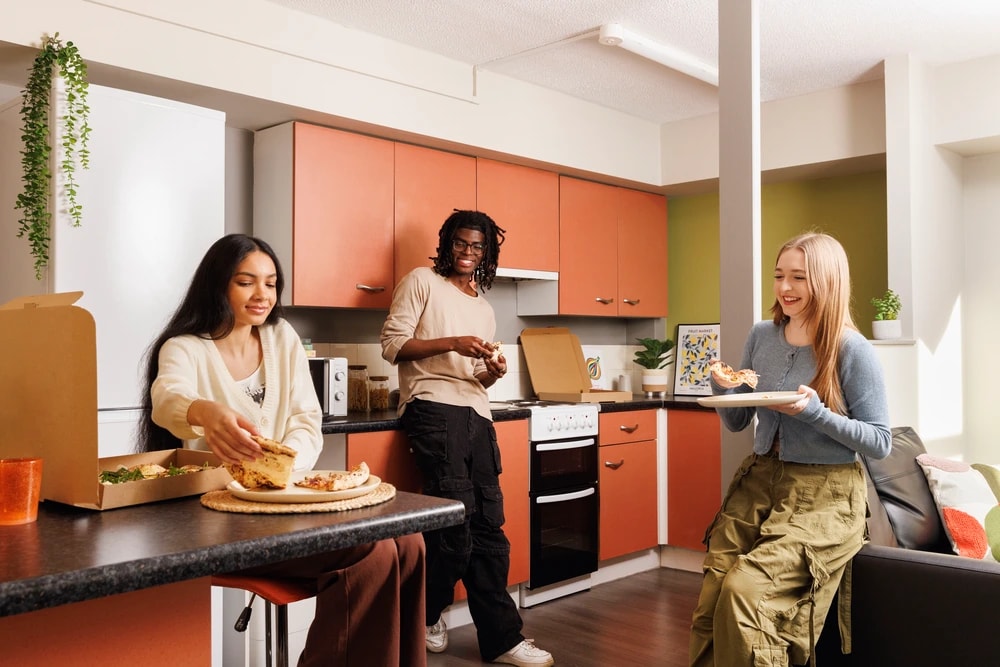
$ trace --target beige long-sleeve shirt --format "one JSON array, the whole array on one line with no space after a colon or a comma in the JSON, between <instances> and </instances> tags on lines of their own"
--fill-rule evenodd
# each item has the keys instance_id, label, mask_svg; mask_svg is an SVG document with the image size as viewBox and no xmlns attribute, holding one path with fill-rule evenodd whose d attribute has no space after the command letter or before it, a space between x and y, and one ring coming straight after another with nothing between
<instances>
[{"instance_id":1,"label":"beige long-sleeve shirt","mask_svg":"<svg viewBox=\"0 0 1000 667\"><path fill-rule=\"evenodd\" d=\"M278 441L297 450L295 470L308 470L313 467L322 449L322 414L301 341L290 324L281 319L277 324L258 327L263 350L263 375L265 390L263 403L259 406L245 392L238 381L232 377L214 342L189 334L168 339L159 352L159 373L151 388L153 421L181 439L188 448L207 449L202 428L188 424L187 413L192 402L201 399L223 403L255 423L261 435Z\"/></svg>"},{"instance_id":2,"label":"beige long-sleeve shirt","mask_svg":"<svg viewBox=\"0 0 1000 667\"><path fill-rule=\"evenodd\" d=\"M474 375L485 371L485 362L452 352L412 361L396 361L400 349L410 339L424 340L456 336L476 336L486 341L492 341L496 330L495 314L491 305L482 295L474 296L465 293L428 267L420 267L407 274L396 287L389 313L381 333L383 358L398 366L400 389L399 415L403 413L407 404L416 398L454 405L470 407L486 419L492 419L487 391Z\"/></svg>"}]
</instances>

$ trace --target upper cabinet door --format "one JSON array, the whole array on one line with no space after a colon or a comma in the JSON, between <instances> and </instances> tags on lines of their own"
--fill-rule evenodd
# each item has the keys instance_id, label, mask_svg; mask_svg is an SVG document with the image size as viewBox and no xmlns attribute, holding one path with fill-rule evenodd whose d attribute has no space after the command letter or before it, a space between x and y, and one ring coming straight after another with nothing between
<instances>
[{"instance_id":1,"label":"upper cabinet door","mask_svg":"<svg viewBox=\"0 0 1000 667\"><path fill-rule=\"evenodd\" d=\"M558 310L560 315L591 315L618 316L617 272L618 258L618 188L568 177L560 176L560 231L559 242L560 252Z\"/></svg>"},{"instance_id":2,"label":"upper cabinet door","mask_svg":"<svg viewBox=\"0 0 1000 667\"><path fill-rule=\"evenodd\" d=\"M492 218L506 232L499 259L499 268L555 272L559 271L559 178L557 173L481 158L477 158L477 208Z\"/></svg>"},{"instance_id":3,"label":"upper cabinet door","mask_svg":"<svg viewBox=\"0 0 1000 667\"><path fill-rule=\"evenodd\" d=\"M290 122L257 131L254 138L253 232L270 244L281 261L285 276L284 305L387 308L391 298L392 283L393 175L393 142L298 122Z\"/></svg>"},{"instance_id":4,"label":"upper cabinet door","mask_svg":"<svg viewBox=\"0 0 1000 667\"><path fill-rule=\"evenodd\" d=\"M295 305L371 308L388 308L393 285L392 261L393 227L393 142L302 123L294 123L292 265L283 268L294 273L292 301Z\"/></svg>"},{"instance_id":5,"label":"upper cabinet door","mask_svg":"<svg viewBox=\"0 0 1000 667\"><path fill-rule=\"evenodd\" d=\"M664 196L619 187L618 250L618 314L623 317L666 317L668 310L667 235L667 202Z\"/></svg>"},{"instance_id":6,"label":"upper cabinet door","mask_svg":"<svg viewBox=\"0 0 1000 667\"><path fill-rule=\"evenodd\" d=\"M476 209L476 158L397 142L395 146L395 277L397 283L407 273L417 267L434 265L432 258L437 255L438 231L453 209Z\"/></svg>"}]
</instances>

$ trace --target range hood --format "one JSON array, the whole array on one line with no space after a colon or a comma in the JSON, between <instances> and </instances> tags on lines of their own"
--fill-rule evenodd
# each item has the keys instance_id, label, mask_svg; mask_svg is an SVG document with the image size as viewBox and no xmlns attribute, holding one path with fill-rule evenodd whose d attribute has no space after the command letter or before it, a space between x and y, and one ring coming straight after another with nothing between
<instances>
[{"instance_id":1,"label":"range hood","mask_svg":"<svg viewBox=\"0 0 1000 667\"><path fill-rule=\"evenodd\" d=\"M517 280L535 280L554 281L558 280L558 272L550 271L544 271L525 269L498 267L495 275L496 279Z\"/></svg>"}]
</instances>

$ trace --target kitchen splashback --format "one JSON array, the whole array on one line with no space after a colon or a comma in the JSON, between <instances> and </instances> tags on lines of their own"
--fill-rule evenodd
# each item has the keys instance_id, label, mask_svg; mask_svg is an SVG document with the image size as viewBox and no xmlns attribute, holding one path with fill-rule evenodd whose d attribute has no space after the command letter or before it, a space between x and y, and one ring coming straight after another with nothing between
<instances>
[{"instance_id":1,"label":"kitchen splashback","mask_svg":"<svg viewBox=\"0 0 1000 667\"><path fill-rule=\"evenodd\" d=\"M585 350L592 366L597 365L600 369L600 377L594 379L602 386L608 389L618 389L619 375L625 375L630 378L633 387L639 387L641 369L631 361L639 347L634 345L586 345ZM313 347L319 357L346 357L349 364L365 364L370 375L385 375L389 377L390 390L398 389L398 378L396 367L383 360L381 356L381 346L377 344L349 344L313 341ZM504 352L508 365L508 374L496 382L488 391L490 400L499 401L528 398L534 396L521 345L504 343Z\"/></svg>"}]
</instances>

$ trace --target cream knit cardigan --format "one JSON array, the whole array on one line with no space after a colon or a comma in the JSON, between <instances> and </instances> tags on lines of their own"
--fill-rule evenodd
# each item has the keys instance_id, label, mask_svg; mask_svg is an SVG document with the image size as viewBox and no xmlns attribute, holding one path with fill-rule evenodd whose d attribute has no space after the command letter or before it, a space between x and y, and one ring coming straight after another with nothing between
<instances>
[{"instance_id":1,"label":"cream knit cardigan","mask_svg":"<svg viewBox=\"0 0 1000 667\"><path fill-rule=\"evenodd\" d=\"M322 415L301 341L290 324L280 319L276 324L258 326L263 350L264 380L266 388L263 404L259 406L244 392L239 382L231 376L214 342L191 335L178 336L168 340L160 350L158 375L151 388L153 421L181 439L187 448L207 449L203 428L188 424L187 413L192 402L199 399L216 401L227 405L255 423L261 435L274 439L298 451L294 470L309 470L314 466L322 448Z\"/></svg>"}]
</instances>

